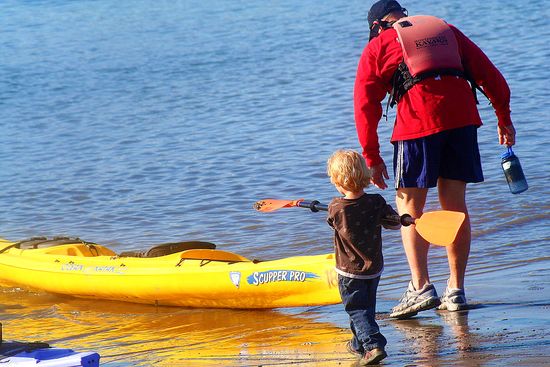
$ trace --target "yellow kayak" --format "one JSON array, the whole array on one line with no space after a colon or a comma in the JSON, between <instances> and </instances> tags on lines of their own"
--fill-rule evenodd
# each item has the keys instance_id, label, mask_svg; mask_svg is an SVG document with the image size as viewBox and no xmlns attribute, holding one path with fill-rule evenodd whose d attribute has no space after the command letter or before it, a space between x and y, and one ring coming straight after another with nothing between
<instances>
[{"instance_id":1,"label":"yellow kayak","mask_svg":"<svg viewBox=\"0 0 550 367\"><path fill-rule=\"evenodd\" d=\"M186 242L158 245L145 252L116 253L106 247L75 238L35 239L17 242L0 239L0 280L2 284L41 290L53 293L85 298L114 300L149 304L190 307L255 309L335 304L340 302L333 254L291 257L272 261L250 260L237 254L215 249L215 245L207 242Z\"/></svg>"}]
</instances>

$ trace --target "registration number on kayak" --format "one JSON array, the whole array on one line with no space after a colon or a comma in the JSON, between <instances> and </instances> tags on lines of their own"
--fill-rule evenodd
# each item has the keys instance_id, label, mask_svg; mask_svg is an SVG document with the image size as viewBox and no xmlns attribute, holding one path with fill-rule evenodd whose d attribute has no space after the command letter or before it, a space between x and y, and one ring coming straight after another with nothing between
<instances>
[{"instance_id":1,"label":"registration number on kayak","mask_svg":"<svg viewBox=\"0 0 550 367\"><path fill-rule=\"evenodd\" d=\"M61 271L74 272L97 273L122 273L120 267L110 266L86 266L79 264L72 263L68 263L61 266Z\"/></svg>"}]
</instances>

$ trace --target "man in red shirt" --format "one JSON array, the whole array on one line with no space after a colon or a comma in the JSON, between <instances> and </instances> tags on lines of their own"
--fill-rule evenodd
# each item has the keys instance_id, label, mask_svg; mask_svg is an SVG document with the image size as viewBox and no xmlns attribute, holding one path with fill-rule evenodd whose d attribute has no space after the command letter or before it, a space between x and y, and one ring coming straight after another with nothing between
<instances>
[{"instance_id":1,"label":"man in red shirt","mask_svg":"<svg viewBox=\"0 0 550 367\"><path fill-rule=\"evenodd\" d=\"M465 212L466 219L454 243L447 247L450 275L444 295L440 300L430 280L427 263L429 244L418 235L412 226L402 228L402 238L411 273L411 281L399 304L394 307L390 316L401 318L411 317L421 311L436 307L456 311L467 307L464 291L464 277L470 248L471 232L465 196L467 183L483 181L477 138L477 128L482 124L476 105L476 98L471 85L478 86L491 102L497 116L499 143L511 146L515 143L515 132L510 115L510 91L505 79L484 53L469 39L456 28L430 16L407 17L405 9L395 0L380 0L371 7L368 16L371 37L359 60L354 90L355 119L358 136L367 165L373 172L372 183L380 189L388 188L385 179L389 179L386 166L380 155L377 128L383 112L382 102L388 92L393 96L390 101L397 102L397 110L391 142L394 146L394 167L397 208L401 214L406 213L418 218L422 215L429 187L437 187L442 209Z\"/></svg>"}]
</instances>

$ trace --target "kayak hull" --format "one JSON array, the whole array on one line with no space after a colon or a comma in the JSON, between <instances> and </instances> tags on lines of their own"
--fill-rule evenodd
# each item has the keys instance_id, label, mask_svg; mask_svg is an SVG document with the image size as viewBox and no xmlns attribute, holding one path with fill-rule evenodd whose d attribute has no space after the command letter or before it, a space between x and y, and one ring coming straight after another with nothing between
<instances>
[{"instance_id":1,"label":"kayak hull","mask_svg":"<svg viewBox=\"0 0 550 367\"><path fill-rule=\"evenodd\" d=\"M120 257L104 246L78 243L35 249L20 249L13 247L15 243L0 239L0 279L2 283L31 288L53 293L85 298L113 300L159 305L207 308L227 308L254 309L326 305L340 302L333 254L293 257L271 261L252 261L233 253L218 250L192 249L154 258Z\"/></svg>"}]
</instances>

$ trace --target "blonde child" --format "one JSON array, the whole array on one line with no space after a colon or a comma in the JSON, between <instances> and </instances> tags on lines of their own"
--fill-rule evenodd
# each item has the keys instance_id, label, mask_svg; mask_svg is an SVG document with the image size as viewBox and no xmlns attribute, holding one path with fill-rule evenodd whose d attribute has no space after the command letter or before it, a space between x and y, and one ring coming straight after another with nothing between
<instances>
[{"instance_id":1,"label":"blonde child","mask_svg":"<svg viewBox=\"0 0 550 367\"><path fill-rule=\"evenodd\" d=\"M335 187L344 196L335 198L329 203L327 223L334 229L334 241L339 289L343 304L350 318L350 325L353 337L347 344L348 351L360 357L359 365L377 364L387 356L385 349L387 341L381 333L375 319L376 293L383 267L381 228L400 229L400 224L393 225L382 222L385 217L397 214L380 194L368 194L363 191L371 182L371 171L367 168L363 157L357 152L350 150L338 150L327 161L327 173Z\"/></svg>"}]
</instances>

